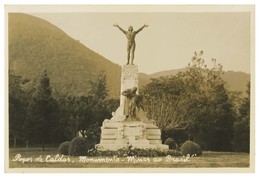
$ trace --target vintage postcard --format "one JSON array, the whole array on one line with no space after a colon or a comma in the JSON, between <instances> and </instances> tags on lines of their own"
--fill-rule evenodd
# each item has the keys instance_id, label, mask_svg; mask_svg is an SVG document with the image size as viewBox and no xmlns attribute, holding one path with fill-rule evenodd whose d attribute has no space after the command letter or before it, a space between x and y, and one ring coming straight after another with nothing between
<instances>
[{"instance_id":1,"label":"vintage postcard","mask_svg":"<svg viewBox=\"0 0 260 178\"><path fill-rule=\"evenodd\" d=\"M6 5L5 11L6 25L6 92L6 123L5 158L6 172L83 172L87 173L94 172L184 172L229 172L238 173L255 171L255 145L254 90L255 80L254 73L255 55L254 37L255 30L254 5L210 5L204 6L128 5L99 5Z\"/></svg>"}]
</instances>

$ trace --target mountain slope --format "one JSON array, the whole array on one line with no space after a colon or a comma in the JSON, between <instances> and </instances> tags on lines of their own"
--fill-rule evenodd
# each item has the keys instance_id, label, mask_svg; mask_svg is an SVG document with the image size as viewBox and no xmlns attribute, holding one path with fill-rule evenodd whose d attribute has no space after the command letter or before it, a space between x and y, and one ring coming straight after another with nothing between
<instances>
[{"instance_id":1,"label":"mountain slope","mask_svg":"<svg viewBox=\"0 0 260 178\"><path fill-rule=\"evenodd\" d=\"M89 80L94 80L98 72L105 71L107 75L109 93L114 97L118 97L120 85L120 66L111 62L70 37L61 30L47 21L25 14L9 13L9 68L13 70L18 74L35 82L43 70L46 69L51 81L52 88L57 92L64 94L66 93L70 93L74 95L80 95L86 93L89 89Z\"/></svg>"},{"instance_id":2,"label":"mountain slope","mask_svg":"<svg viewBox=\"0 0 260 178\"><path fill-rule=\"evenodd\" d=\"M226 71L222 76L222 78L227 84L228 89L234 91L234 90L244 92L247 90L247 82L250 81L250 74L249 74L242 72ZM162 76L166 76L175 75L179 72L183 72L187 69L183 68L182 69L178 69L163 71L148 75L152 78L157 78ZM147 79L148 80L146 76L146 83L148 82Z\"/></svg>"},{"instance_id":3,"label":"mountain slope","mask_svg":"<svg viewBox=\"0 0 260 178\"><path fill-rule=\"evenodd\" d=\"M151 74L150 73L150 77L154 78L158 78L162 76L166 76L175 75L179 72L183 72L187 69L184 68L180 68L182 69L178 69L168 70L162 71Z\"/></svg>"},{"instance_id":4,"label":"mountain slope","mask_svg":"<svg viewBox=\"0 0 260 178\"><path fill-rule=\"evenodd\" d=\"M230 90L235 90L245 92L247 89L247 84L250 80L250 74L245 74L247 73L241 72L228 71L226 72L225 72L223 76L222 75L223 80L227 82L227 85Z\"/></svg>"}]
</instances>

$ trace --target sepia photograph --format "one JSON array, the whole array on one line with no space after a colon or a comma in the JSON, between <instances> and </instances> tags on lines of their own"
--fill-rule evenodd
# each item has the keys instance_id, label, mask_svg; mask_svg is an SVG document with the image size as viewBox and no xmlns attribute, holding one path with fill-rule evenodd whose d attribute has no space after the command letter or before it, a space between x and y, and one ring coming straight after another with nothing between
<instances>
[{"instance_id":1,"label":"sepia photograph","mask_svg":"<svg viewBox=\"0 0 260 178\"><path fill-rule=\"evenodd\" d=\"M5 172L34 172L120 172L124 173L133 172L182 172L227 172L238 173L242 172L253 173L255 169L255 120L254 116L255 56L255 5L247 5L109 5L5 5L5 14L6 82L7 86L5 129Z\"/></svg>"}]
</instances>

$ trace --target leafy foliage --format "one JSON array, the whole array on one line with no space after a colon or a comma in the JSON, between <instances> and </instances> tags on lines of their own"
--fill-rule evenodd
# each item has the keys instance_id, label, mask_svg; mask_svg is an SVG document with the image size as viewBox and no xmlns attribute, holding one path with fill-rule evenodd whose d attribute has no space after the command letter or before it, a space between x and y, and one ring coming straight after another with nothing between
<instances>
[{"instance_id":1,"label":"leafy foliage","mask_svg":"<svg viewBox=\"0 0 260 178\"><path fill-rule=\"evenodd\" d=\"M191 141L187 141L180 147L182 148L180 148L183 155L186 156L189 154L190 156L194 155L198 156L202 155L202 150L200 146L199 144L198 146L198 144Z\"/></svg>"},{"instance_id":2,"label":"leafy foliage","mask_svg":"<svg viewBox=\"0 0 260 178\"><path fill-rule=\"evenodd\" d=\"M53 136L53 130L54 132L56 125L57 127L57 110L58 108L56 103L52 96L52 90L50 86L50 82L47 73L46 69L42 75L40 79L39 83L30 101L28 108L28 113L27 118L25 122L25 136L29 139L35 140L39 140L42 145L43 151L44 149L46 141L47 143Z\"/></svg>"},{"instance_id":3,"label":"leafy foliage","mask_svg":"<svg viewBox=\"0 0 260 178\"><path fill-rule=\"evenodd\" d=\"M165 142L168 138L174 138L175 143L176 141L177 147L176 149L179 149L179 146L183 144L185 141L189 139L189 132L188 130L180 129L171 129L167 130L162 130L162 140L164 144Z\"/></svg>"},{"instance_id":4,"label":"leafy foliage","mask_svg":"<svg viewBox=\"0 0 260 178\"><path fill-rule=\"evenodd\" d=\"M99 142L101 132L100 128L104 119L112 118L111 113L119 106L119 101L115 99L107 99L108 92L106 84L106 76L103 72L99 74L95 82L91 81L91 89L88 95L79 97L70 97L72 96L64 97L59 101L63 115L63 117L61 117L60 124L67 132L65 136L68 140L74 137L79 130L82 136L87 138L93 142L93 144Z\"/></svg>"},{"instance_id":5,"label":"leafy foliage","mask_svg":"<svg viewBox=\"0 0 260 178\"><path fill-rule=\"evenodd\" d=\"M98 73L96 82L92 81L90 81L90 84L91 88L89 92L90 95L96 98L94 99L97 100L103 100L108 96L108 92L106 80L106 75L104 71L103 71L99 73Z\"/></svg>"},{"instance_id":6,"label":"leafy foliage","mask_svg":"<svg viewBox=\"0 0 260 178\"><path fill-rule=\"evenodd\" d=\"M59 153L65 155L69 155L69 150L70 142L68 141L64 141L66 142L61 143L58 148Z\"/></svg>"},{"instance_id":7,"label":"leafy foliage","mask_svg":"<svg viewBox=\"0 0 260 178\"><path fill-rule=\"evenodd\" d=\"M106 84L106 75L102 72L97 75L97 78L94 82L90 81L92 87L88 94L83 96L78 97L69 95L65 96L62 95L56 98L59 106L59 110L60 118L58 127L56 131L60 138L59 141L66 140L71 140L76 136L78 132L84 137L94 144L96 144L100 141L101 127L103 121L112 117L111 114L119 105L119 100L117 99L107 98L108 92Z\"/></svg>"},{"instance_id":8,"label":"leafy foliage","mask_svg":"<svg viewBox=\"0 0 260 178\"><path fill-rule=\"evenodd\" d=\"M234 133L232 142L233 144L233 150L236 151L249 152L250 150L250 83L248 83L247 96L243 99L241 104L240 105L238 111L238 116L234 124Z\"/></svg>"},{"instance_id":9,"label":"leafy foliage","mask_svg":"<svg viewBox=\"0 0 260 178\"><path fill-rule=\"evenodd\" d=\"M177 145L177 144L173 138L170 138L166 139L166 140L164 144L168 145L169 147L169 149L176 149Z\"/></svg>"},{"instance_id":10,"label":"leafy foliage","mask_svg":"<svg viewBox=\"0 0 260 178\"><path fill-rule=\"evenodd\" d=\"M24 91L23 86L29 81L22 78L22 77L15 74L14 71L9 71L9 136L14 138L12 139L14 139L13 147L16 147L16 139L20 137L20 138L23 137L23 126L26 116L26 108L28 104L27 99L27 93Z\"/></svg>"},{"instance_id":11,"label":"leafy foliage","mask_svg":"<svg viewBox=\"0 0 260 178\"><path fill-rule=\"evenodd\" d=\"M210 70L207 66L202 58L203 52L195 53L185 72L180 72L174 76L170 76L154 79L151 83L147 85L143 92L145 109L148 114L148 118L154 119L163 131L172 130L186 130L188 134L188 139L194 139L203 146L203 148L211 150L231 150L231 143L233 132L233 126L235 115L232 103L229 97L229 93L226 88L225 82L222 80L221 75L223 73L221 64L216 64L216 60L212 59L214 65Z\"/></svg>"},{"instance_id":12,"label":"leafy foliage","mask_svg":"<svg viewBox=\"0 0 260 178\"><path fill-rule=\"evenodd\" d=\"M85 156L87 153L90 148L91 150L91 145L92 147L91 143L90 145L87 139L82 137L75 137L75 138L71 140L69 147L69 155L74 156Z\"/></svg>"}]
</instances>

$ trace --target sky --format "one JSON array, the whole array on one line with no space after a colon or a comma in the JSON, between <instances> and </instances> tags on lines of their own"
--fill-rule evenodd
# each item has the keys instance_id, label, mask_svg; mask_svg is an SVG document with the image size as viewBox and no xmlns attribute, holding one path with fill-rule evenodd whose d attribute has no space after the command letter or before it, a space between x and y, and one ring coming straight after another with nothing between
<instances>
[{"instance_id":1,"label":"sky","mask_svg":"<svg viewBox=\"0 0 260 178\"><path fill-rule=\"evenodd\" d=\"M246 12L129 12L123 12L119 13L111 12L90 12L86 13L82 12L67 13L59 12L57 13L28 13L34 16L39 17L48 21L61 29L70 36L111 61L120 65L126 64L127 58L126 48L127 40L123 33L112 25L116 23L126 30L132 25L135 31L144 24L150 25L135 36L136 46L134 63L138 65L139 71L149 74L167 70L183 68L187 66L196 51L204 50L203 56L208 66L212 66L211 58L216 58L218 63L223 64L223 70L242 71L250 74L250 13Z\"/></svg>"}]
</instances>

